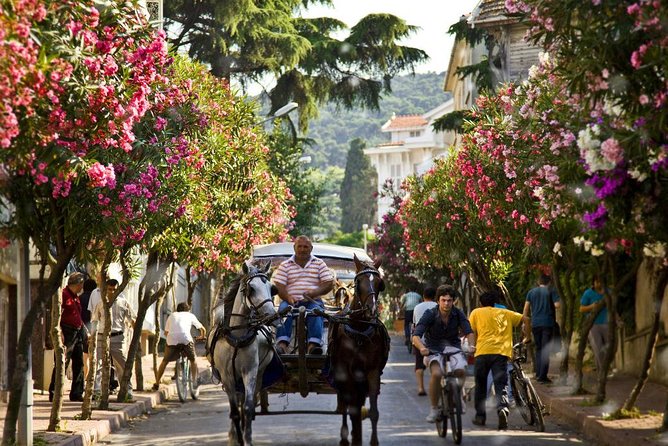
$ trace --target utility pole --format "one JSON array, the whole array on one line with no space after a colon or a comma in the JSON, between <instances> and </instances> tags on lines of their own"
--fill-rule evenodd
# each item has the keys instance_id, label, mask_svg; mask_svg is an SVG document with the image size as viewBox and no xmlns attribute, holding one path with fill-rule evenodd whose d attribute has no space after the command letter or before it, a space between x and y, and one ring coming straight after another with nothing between
<instances>
[{"instance_id":1,"label":"utility pole","mask_svg":"<svg viewBox=\"0 0 668 446\"><path fill-rule=\"evenodd\" d=\"M33 391L32 368L32 348L29 346L27 354L27 369L25 374L18 419L18 429L17 444L20 446L33 446ZM29 239L25 238L20 242L18 252L19 276L18 280L20 305L18 305L18 320L21 325L31 307L30 288L29 242Z\"/></svg>"}]
</instances>

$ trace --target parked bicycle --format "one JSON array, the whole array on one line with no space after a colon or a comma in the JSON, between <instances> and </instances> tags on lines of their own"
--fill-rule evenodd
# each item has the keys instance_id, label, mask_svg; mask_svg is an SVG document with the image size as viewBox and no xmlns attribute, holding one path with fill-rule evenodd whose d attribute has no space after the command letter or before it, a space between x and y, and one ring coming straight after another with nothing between
<instances>
[{"instance_id":1,"label":"parked bicycle","mask_svg":"<svg viewBox=\"0 0 668 446\"><path fill-rule=\"evenodd\" d=\"M440 363L442 368L441 393L439 397L439 403L440 413L436 418L436 426L439 437L446 437L448 426L448 419L450 421L453 439L456 444L460 444L462 440L462 423L461 419L462 411L462 380L456 376L450 366L450 356L461 353L461 350L454 350L447 353L440 353L441 357Z\"/></svg>"},{"instance_id":2,"label":"parked bicycle","mask_svg":"<svg viewBox=\"0 0 668 446\"><path fill-rule=\"evenodd\" d=\"M536 426L537 431L541 432L545 431L544 416L549 414L544 405L540 399L530 379L523 370L522 366L527 360L527 351L526 344L521 342L513 345L512 369L509 376L510 383L517 408L525 422L531 426Z\"/></svg>"}]
</instances>

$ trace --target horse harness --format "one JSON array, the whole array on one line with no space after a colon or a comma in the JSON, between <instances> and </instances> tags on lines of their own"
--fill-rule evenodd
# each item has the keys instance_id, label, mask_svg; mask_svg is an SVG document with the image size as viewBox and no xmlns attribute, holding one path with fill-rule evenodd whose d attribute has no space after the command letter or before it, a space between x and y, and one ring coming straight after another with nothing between
<instances>
[{"instance_id":1,"label":"horse harness","mask_svg":"<svg viewBox=\"0 0 668 446\"><path fill-rule=\"evenodd\" d=\"M223 321L217 324L215 333L212 339L210 349L212 366L215 370L213 355L217 341L222 338L234 349L232 363L234 363L239 349L247 346L253 343L257 337L258 331L262 330L265 335L270 335L269 330L265 327L263 318L255 317L259 314L259 310L266 302L271 302L271 298L267 298L255 306L250 299L250 281L258 277L268 281L269 277L263 271L258 273L250 274L243 283L241 290L243 295L243 303L249 310L249 314L233 313L224 316ZM228 326L231 316L247 317L248 323L234 326ZM232 334L233 331L245 328L246 330L242 336L236 336ZM237 382L236 369L233 365L234 381Z\"/></svg>"},{"instance_id":2,"label":"horse harness","mask_svg":"<svg viewBox=\"0 0 668 446\"><path fill-rule=\"evenodd\" d=\"M355 302L355 300L359 301L360 309L356 310L351 310L351 312L360 312L366 313L368 309L368 306L363 306L359 298L359 289L358 280L361 276L366 275L372 275L378 277L380 281L380 272L373 268L366 268L357 273L354 280L355 284L355 292L352 301ZM373 281L369 280L370 289L367 295L367 299L371 296L373 304L371 311L371 319L378 319L377 312L377 304L376 306L377 298L379 293L383 289L376 291L373 286Z\"/></svg>"}]
</instances>

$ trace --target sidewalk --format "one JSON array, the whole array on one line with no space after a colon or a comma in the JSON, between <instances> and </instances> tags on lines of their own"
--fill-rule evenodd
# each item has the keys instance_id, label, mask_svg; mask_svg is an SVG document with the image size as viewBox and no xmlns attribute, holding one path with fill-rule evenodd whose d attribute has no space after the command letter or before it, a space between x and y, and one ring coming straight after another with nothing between
<instances>
[{"instance_id":1,"label":"sidewalk","mask_svg":"<svg viewBox=\"0 0 668 446\"><path fill-rule=\"evenodd\" d=\"M550 417L555 416L565 421L588 439L601 446L668 446L668 433L659 434L656 430L660 427L668 396L668 387L648 381L635 404L641 411L642 418L604 421L605 416L622 406L636 383L636 377L619 375L608 379L606 390L606 404L599 406L592 406L590 402L594 398L595 378L589 374L584 376L585 388L592 393L588 395L572 396L571 385L558 385L554 375L555 384L548 385L533 383L543 402L551 412ZM558 365L551 366L551 370L558 370ZM569 377L568 384L573 380Z\"/></svg>"},{"instance_id":2,"label":"sidewalk","mask_svg":"<svg viewBox=\"0 0 668 446\"><path fill-rule=\"evenodd\" d=\"M33 418L33 436L36 444L52 446L85 446L92 445L107 435L127 425L129 420L135 417L143 415L150 415L155 407L167 399L178 399L175 383L162 384L160 390L155 392L150 390L154 382L152 355L142 357L142 367L146 392L133 391L134 403L117 403L114 395L110 395L110 410L93 410L91 421L75 419L81 414L81 403L69 401L66 390L63 400L61 415L62 432L47 432L52 404L48 400L48 392L35 391L34 395ZM200 377L210 381L209 363L207 359L198 352L197 361ZM6 415L6 404L0 404L0 432L2 432ZM174 370L174 361L166 367L163 383L168 381Z\"/></svg>"},{"instance_id":3,"label":"sidewalk","mask_svg":"<svg viewBox=\"0 0 668 446\"><path fill-rule=\"evenodd\" d=\"M596 445L607 446L668 446L668 433L658 434L656 430L660 425L668 396L668 387L648 382L636 403L643 414L642 418L610 421L603 420L602 414L612 412L624 402L635 383L635 378L626 376L615 376L609 380L607 390L608 402L602 406L592 406L587 403L594 395L570 396L571 386L534 384L551 415L547 418L557 417L566 422ZM150 415L154 407L167 399L177 399L175 384L163 385L158 392L134 392L135 403L115 403L112 395L109 411L93 410L92 420L78 420L74 418L81 413L81 404L69 402L66 395L61 414L63 432L46 432L52 404L48 402L48 394L36 392L34 396L33 421L34 438L43 439L43 445L56 446L88 446L126 425L131 418L145 414ZM147 390L153 383L152 357L146 355L143 359L144 376ZM209 378L208 360L199 355L197 359L200 375L206 382ZM594 391L593 377L585 376L586 389ZM4 423L6 406L0 404L0 430ZM170 376L173 370L173 363L166 368L165 377ZM655 415L647 415L651 410ZM550 369L558 370L556 365Z\"/></svg>"}]
</instances>

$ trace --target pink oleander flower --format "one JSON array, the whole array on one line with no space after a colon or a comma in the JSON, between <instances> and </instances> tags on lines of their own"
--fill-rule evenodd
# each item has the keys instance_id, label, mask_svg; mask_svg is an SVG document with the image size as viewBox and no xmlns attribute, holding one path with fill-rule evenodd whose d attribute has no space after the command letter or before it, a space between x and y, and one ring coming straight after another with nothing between
<instances>
[{"instance_id":1,"label":"pink oleander flower","mask_svg":"<svg viewBox=\"0 0 668 446\"><path fill-rule=\"evenodd\" d=\"M601 155L607 160L616 165L623 160L623 150L617 140L613 138L609 138L601 143Z\"/></svg>"},{"instance_id":2,"label":"pink oleander flower","mask_svg":"<svg viewBox=\"0 0 668 446\"><path fill-rule=\"evenodd\" d=\"M88 170L88 175L90 179L90 185L93 187L109 187L109 189L115 188L116 182L115 172L112 165L104 166L98 162L95 162Z\"/></svg>"}]
</instances>

